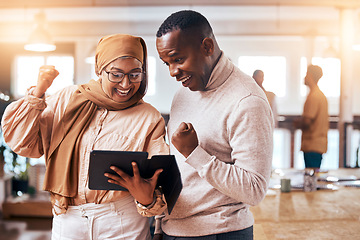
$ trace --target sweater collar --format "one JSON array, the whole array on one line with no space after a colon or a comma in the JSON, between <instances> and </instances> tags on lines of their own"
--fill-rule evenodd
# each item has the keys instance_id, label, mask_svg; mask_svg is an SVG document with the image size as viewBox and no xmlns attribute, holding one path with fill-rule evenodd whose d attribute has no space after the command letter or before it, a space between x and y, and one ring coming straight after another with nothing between
<instances>
[{"instance_id":1,"label":"sweater collar","mask_svg":"<svg viewBox=\"0 0 360 240\"><path fill-rule=\"evenodd\" d=\"M234 66L230 60L225 56L223 52L222 52L220 58L218 62L215 66L211 74L208 82L205 88L205 91L207 91L215 89L222 85L228 78L234 70Z\"/></svg>"}]
</instances>

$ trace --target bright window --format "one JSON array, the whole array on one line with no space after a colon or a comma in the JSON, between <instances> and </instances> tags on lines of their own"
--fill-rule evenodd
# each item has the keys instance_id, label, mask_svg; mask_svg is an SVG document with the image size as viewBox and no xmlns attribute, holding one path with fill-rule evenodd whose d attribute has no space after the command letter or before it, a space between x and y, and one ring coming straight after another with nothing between
<instances>
[{"instance_id":1,"label":"bright window","mask_svg":"<svg viewBox=\"0 0 360 240\"><path fill-rule=\"evenodd\" d=\"M317 65L321 67L323 72L323 77L319 80L318 85L319 87L327 97L340 97L340 84L341 64L340 59L336 58L327 58L313 57L312 60L312 64ZM301 61L301 70L300 85L301 83L300 92L301 96L306 96L308 90L304 83L304 79L306 75L307 67L308 66L306 58L302 56Z\"/></svg>"},{"instance_id":2,"label":"bright window","mask_svg":"<svg viewBox=\"0 0 360 240\"><path fill-rule=\"evenodd\" d=\"M62 55L56 56L18 56L15 61L15 66L16 70L15 74L14 91L13 91L15 98L24 96L27 89L32 86L35 86L37 83L38 74L40 66L45 65L54 65L59 72L59 76L55 79L51 87L47 90L47 94L52 94L61 89L67 86L74 84L74 58L71 56L66 56Z\"/></svg>"},{"instance_id":3,"label":"bright window","mask_svg":"<svg viewBox=\"0 0 360 240\"><path fill-rule=\"evenodd\" d=\"M351 145L350 156L350 160L348 164L349 166L354 167L356 166L356 161L359 161L360 159L360 130L358 130L354 129L351 134L351 142L350 140ZM359 162L358 163L359 165Z\"/></svg>"},{"instance_id":4,"label":"bright window","mask_svg":"<svg viewBox=\"0 0 360 240\"><path fill-rule=\"evenodd\" d=\"M271 91L275 93L279 97L284 97L286 93L286 58L283 56L241 56L238 60L238 65L240 69L248 75L252 76L253 72L258 69L264 71L264 79L263 86L267 91Z\"/></svg>"},{"instance_id":5,"label":"bright window","mask_svg":"<svg viewBox=\"0 0 360 240\"><path fill-rule=\"evenodd\" d=\"M290 163L289 159L290 153L291 143L290 145L291 139L291 135L289 130L287 129L280 128L276 128L274 129L273 140L274 142L272 166L273 169L280 168L290 168Z\"/></svg>"},{"instance_id":6,"label":"bright window","mask_svg":"<svg viewBox=\"0 0 360 240\"><path fill-rule=\"evenodd\" d=\"M156 91L156 79L155 81L156 75L156 58L153 56L148 56L148 86L146 95L150 95L149 96L155 95Z\"/></svg>"}]
</instances>

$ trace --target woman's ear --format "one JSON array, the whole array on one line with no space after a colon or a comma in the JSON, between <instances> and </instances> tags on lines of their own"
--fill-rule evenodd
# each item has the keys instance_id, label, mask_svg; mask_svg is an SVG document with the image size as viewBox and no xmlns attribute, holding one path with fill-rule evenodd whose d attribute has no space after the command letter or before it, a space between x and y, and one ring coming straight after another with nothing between
<instances>
[{"instance_id":1,"label":"woman's ear","mask_svg":"<svg viewBox=\"0 0 360 240\"><path fill-rule=\"evenodd\" d=\"M202 47L204 51L204 53L208 56L209 56L213 55L214 51L214 43L213 39L207 37L203 39L202 43Z\"/></svg>"}]
</instances>

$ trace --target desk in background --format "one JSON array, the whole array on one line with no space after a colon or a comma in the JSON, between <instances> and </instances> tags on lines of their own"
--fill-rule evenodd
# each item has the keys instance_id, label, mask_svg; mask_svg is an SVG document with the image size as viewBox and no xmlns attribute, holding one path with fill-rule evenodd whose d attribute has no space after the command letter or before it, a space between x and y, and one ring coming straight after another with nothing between
<instances>
[{"instance_id":1,"label":"desk in background","mask_svg":"<svg viewBox=\"0 0 360 240\"><path fill-rule=\"evenodd\" d=\"M282 193L277 188L274 195L267 195L263 201L257 206L249 208L255 217L255 226L261 233L262 237L257 237L255 230L255 240L265 239L270 240L284 239L288 240L301 239L307 240L316 239L332 240L345 239L360 239L360 187L349 187L339 186L337 190L319 190L315 192L305 192L300 189L294 189L288 193ZM354 175L360 178L360 169L338 169L340 170L329 171L328 175Z\"/></svg>"},{"instance_id":2,"label":"desk in background","mask_svg":"<svg viewBox=\"0 0 360 240\"><path fill-rule=\"evenodd\" d=\"M18 197L16 198L8 197L6 201L2 205L2 212L3 218L8 219L12 217L39 217L52 218L52 208L49 195L47 192L43 192L35 197L26 197L28 198Z\"/></svg>"}]
</instances>

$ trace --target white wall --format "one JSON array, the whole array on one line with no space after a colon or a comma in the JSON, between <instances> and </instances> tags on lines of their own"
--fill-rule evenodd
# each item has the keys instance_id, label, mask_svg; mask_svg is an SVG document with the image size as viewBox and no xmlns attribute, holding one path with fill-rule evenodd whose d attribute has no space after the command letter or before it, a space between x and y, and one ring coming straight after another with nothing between
<instances>
[{"instance_id":1,"label":"white wall","mask_svg":"<svg viewBox=\"0 0 360 240\"><path fill-rule=\"evenodd\" d=\"M340 34L339 29L339 9L328 7L320 7L252 6L218 6L212 7L192 6L164 7L160 7L110 8L54 8L44 9L49 23L49 31L56 42L75 42L76 47L75 52L75 83L86 83L91 77L91 68L84 61L94 47L101 36L114 33L127 33L141 36L147 41L149 56L154 56L157 60L156 95L144 97L164 114L169 112L172 98L177 90L181 85L171 78L165 65L159 60L155 47L155 34L162 21L172 12L188 8L201 12L207 17L212 25L220 46L228 57L232 59L237 66L238 56L251 55L285 56L287 60L287 70L286 74L287 82L287 95L283 98L278 99L278 110L280 114L301 114L304 98L299 95L300 57L321 56L330 39L338 40ZM0 42L25 42L32 28L33 15L40 9L0 9ZM360 115L360 82L360 70L358 66L360 61L360 52L354 52L353 107L353 114ZM335 115L339 113L339 99L329 99L330 114ZM339 46L337 41L335 46Z\"/></svg>"}]
</instances>

